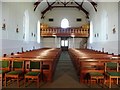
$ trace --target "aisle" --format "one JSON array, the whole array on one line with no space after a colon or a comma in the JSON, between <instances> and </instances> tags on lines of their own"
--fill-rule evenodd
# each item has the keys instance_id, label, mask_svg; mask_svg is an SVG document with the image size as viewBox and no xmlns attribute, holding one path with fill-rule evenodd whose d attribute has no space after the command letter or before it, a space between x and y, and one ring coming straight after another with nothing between
<instances>
[{"instance_id":1,"label":"aisle","mask_svg":"<svg viewBox=\"0 0 120 90\"><path fill-rule=\"evenodd\" d=\"M78 77L76 74L75 70L72 63L68 53L67 51L63 51L61 54L60 59L59 57L59 61L57 65L53 81L52 83L48 83L42 86L44 89L44 87L47 88L88 88L84 85L80 85Z\"/></svg>"}]
</instances>

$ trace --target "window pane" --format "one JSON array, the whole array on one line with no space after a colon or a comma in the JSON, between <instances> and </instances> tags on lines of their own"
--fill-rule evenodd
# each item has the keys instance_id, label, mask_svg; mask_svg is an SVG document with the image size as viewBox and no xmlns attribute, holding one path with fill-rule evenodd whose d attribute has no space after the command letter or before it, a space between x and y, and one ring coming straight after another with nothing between
<instances>
[{"instance_id":1,"label":"window pane","mask_svg":"<svg viewBox=\"0 0 120 90\"><path fill-rule=\"evenodd\" d=\"M29 14L27 9L24 13L23 22L23 27L24 35L24 39L25 41L29 41Z\"/></svg>"},{"instance_id":2,"label":"window pane","mask_svg":"<svg viewBox=\"0 0 120 90\"><path fill-rule=\"evenodd\" d=\"M68 46L68 40L65 40L65 46Z\"/></svg>"},{"instance_id":3,"label":"window pane","mask_svg":"<svg viewBox=\"0 0 120 90\"><path fill-rule=\"evenodd\" d=\"M90 25L90 43L93 43L93 35L94 37L93 32L93 24L91 20Z\"/></svg>"},{"instance_id":4,"label":"window pane","mask_svg":"<svg viewBox=\"0 0 120 90\"><path fill-rule=\"evenodd\" d=\"M64 46L64 40L61 41L61 46Z\"/></svg>"},{"instance_id":5,"label":"window pane","mask_svg":"<svg viewBox=\"0 0 120 90\"><path fill-rule=\"evenodd\" d=\"M69 21L65 18L63 19L62 19L61 23L61 27L64 28L68 28L69 26Z\"/></svg>"},{"instance_id":6,"label":"window pane","mask_svg":"<svg viewBox=\"0 0 120 90\"><path fill-rule=\"evenodd\" d=\"M40 43L40 21L38 21L37 26L37 42Z\"/></svg>"}]
</instances>

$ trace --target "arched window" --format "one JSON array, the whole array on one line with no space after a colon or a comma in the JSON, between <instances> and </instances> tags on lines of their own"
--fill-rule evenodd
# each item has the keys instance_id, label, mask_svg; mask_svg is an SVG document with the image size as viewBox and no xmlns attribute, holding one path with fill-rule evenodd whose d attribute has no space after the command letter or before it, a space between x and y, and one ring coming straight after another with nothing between
<instances>
[{"instance_id":1,"label":"arched window","mask_svg":"<svg viewBox=\"0 0 120 90\"><path fill-rule=\"evenodd\" d=\"M90 25L90 43L93 43L93 24L91 20Z\"/></svg>"},{"instance_id":2,"label":"arched window","mask_svg":"<svg viewBox=\"0 0 120 90\"><path fill-rule=\"evenodd\" d=\"M40 21L38 21L37 26L37 42L40 43Z\"/></svg>"},{"instance_id":3,"label":"arched window","mask_svg":"<svg viewBox=\"0 0 120 90\"><path fill-rule=\"evenodd\" d=\"M23 22L23 26L24 38L25 41L29 41L29 14L27 9L24 13Z\"/></svg>"},{"instance_id":4,"label":"arched window","mask_svg":"<svg viewBox=\"0 0 120 90\"><path fill-rule=\"evenodd\" d=\"M104 41L108 40L108 15L106 11L103 11L102 17L101 21L102 19L101 24L101 29L102 27L101 32L101 40ZM104 32L104 33L103 34L103 32Z\"/></svg>"},{"instance_id":5,"label":"arched window","mask_svg":"<svg viewBox=\"0 0 120 90\"><path fill-rule=\"evenodd\" d=\"M68 28L69 26L69 22L65 17L63 20L62 18L61 24L61 28Z\"/></svg>"}]
</instances>

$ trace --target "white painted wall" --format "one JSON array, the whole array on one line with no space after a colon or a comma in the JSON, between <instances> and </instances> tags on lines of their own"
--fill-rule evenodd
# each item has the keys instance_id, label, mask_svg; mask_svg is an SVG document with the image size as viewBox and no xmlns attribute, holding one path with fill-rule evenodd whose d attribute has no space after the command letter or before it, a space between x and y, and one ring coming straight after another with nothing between
<instances>
[{"instance_id":1,"label":"white painted wall","mask_svg":"<svg viewBox=\"0 0 120 90\"><path fill-rule=\"evenodd\" d=\"M2 20L2 2L0 0L0 39L2 37L2 29L1 31L2 27L1 29L2 23L1 24ZM2 81L0 81L0 89L2 89ZM0 40L0 48L2 48L2 41ZM0 56L2 56L2 51L0 49ZM2 65L3 64L0 64L0 68Z\"/></svg>"},{"instance_id":2,"label":"white painted wall","mask_svg":"<svg viewBox=\"0 0 120 90\"><path fill-rule=\"evenodd\" d=\"M74 38L74 40L73 42L73 38L69 38L69 48L80 48L80 43L82 40L82 38Z\"/></svg>"},{"instance_id":3,"label":"white painted wall","mask_svg":"<svg viewBox=\"0 0 120 90\"><path fill-rule=\"evenodd\" d=\"M118 52L120 56L120 2L119 0L118 7L118 43L119 41L118 46Z\"/></svg>"},{"instance_id":4,"label":"white painted wall","mask_svg":"<svg viewBox=\"0 0 120 90\"><path fill-rule=\"evenodd\" d=\"M1 22L3 21L2 20L2 2L0 0L0 22ZM1 28L2 29L1 27L0 29L0 47L1 49L2 47L2 39L1 41L2 36L2 32ZM2 49L0 52L0 56L2 56ZM1 23L0 24L0 26L2 27L2 24L3 23Z\"/></svg>"},{"instance_id":5,"label":"white painted wall","mask_svg":"<svg viewBox=\"0 0 120 90\"><path fill-rule=\"evenodd\" d=\"M42 38L42 41L43 47L58 48L62 47L61 46L61 38L57 37L55 41L55 37L51 38ZM74 44L73 42L73 38L68 38L69 45L68 43L69 47L70 48L74 48L72 47L76 48L80 48L80 43L82 40L82 38L74 38Z\"/></svg>"},{"instance_id":6,"label":"white painted wall","mask_svg":"<svg viewBox=\"0 0 120 90\"><path fill-rule=\"evenodd\" d=\"M97 7L98 11L96 12L93 11L95 10L91 10L90 13L90 20L93 24L93 41L91 44L89 41L88 45L88 48L97 50L101 50L101 52L103 47L104 49L104 51L110 53L118 54L118 3L116 2L98 2L98 6ZM116 32L117 33L113 34L113 28L115 28ZM108 20L105 24L104 22L105 18L108 18ZM95 37L95 33L96 35L98 32L99 36L97 37ZM106 30L105 28L106 25Z\"/></svg>"},{"instance_id":7,"label":"white painted wall","mask_svg":"<svg viewBox=\"0 0 120 90\"><path fill-rule=\"evenodd\" d=\"M9 54L12 52L16 53L17 51L21 52L21 50L22 46L25 52L25 50L29 50L33 49L33 45L36 48L40 48L40 44L37 43L37 25L38 19L40 22L40 11L38 10L34 12L33 2L2 2L2 22L6 24L6 30L1 30L0 31L2 31L2 38L0 38L1 41L2 39L2 48L0 48L0 52L1 50L3 55L4 53ZM23 38L24 34L23 27L23 19L25 10L28 10L29 16L29 34L28 32L29 37L29 41L27 42L26 43L24 39ZM19 33L16 33L16 30L18 24ZM30 34L33 33L35 34L35 37ZM4 20L5 18L5 22Z\"/></svg>"},{"instance_id":8,"label":"white painted wall","mask_svg":"<svg viewBox=\"0 0 120 90\"><path fill-rule=\"evenodd\" d=\"M87 22L85 15L86 16L82 11L81 11L75 8L56 8L52 9L51 11L49 11L45 14L45 18L43 19L43 23L47 23L49 26L54 27L61 27L61 22L63 18L65 18L69 20L69 25L72 27L79 27ZM49 18L53 18L55 20L53 22L49 22L48 20ZM76 18L80 18L83 20L80 22L76 22Z\"/></svg>"},{"instance_id":9,"label":"white painted wall","mask_svg":"<svg viewBox=\"0 0 120 90\"><path fill-rule=\"evenodd\" d=\"M54 37L52 38L42 38L43 47L47 47L52 48L56 47L55 42L55 38Z\"/></svg>"}]
</instances>

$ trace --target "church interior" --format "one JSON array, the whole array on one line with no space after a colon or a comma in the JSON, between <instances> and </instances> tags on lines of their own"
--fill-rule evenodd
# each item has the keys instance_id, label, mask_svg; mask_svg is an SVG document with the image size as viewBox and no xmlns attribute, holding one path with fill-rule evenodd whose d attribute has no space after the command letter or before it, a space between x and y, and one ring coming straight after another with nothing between
<instances>
[{"instance_id":1,"label":"church interior","mask_svg":"<svg viewBox=\"0 0 120 90\"><path fill-rule=\"evenodd\" d=\"M119 0L109 0L111 1L103 0L2 0L0 3L0 20L1 24L0 37L0 72L0 89L23 88L84 88L120 88L120 32L120 27L119 23L120 19L120 4Z\"/></svg>"}]
</instances>

